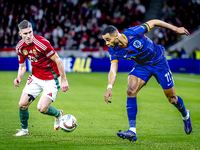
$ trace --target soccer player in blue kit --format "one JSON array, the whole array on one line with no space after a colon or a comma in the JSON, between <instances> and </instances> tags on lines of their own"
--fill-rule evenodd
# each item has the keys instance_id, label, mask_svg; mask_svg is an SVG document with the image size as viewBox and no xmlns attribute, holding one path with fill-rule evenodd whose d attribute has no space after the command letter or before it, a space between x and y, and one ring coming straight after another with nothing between
<instances>
[{"instance_id":1,"label":"soccer player in blue kit","mask_svg":"<svg viewBox=\"0 0 200 150\"><path fill-rule=\"evenodd\" d=\"M163 46L157 45L143 34L146 33L156 26L170 29L177 33L182 34L189 35L189 32L183 27L177 27L160 20L155 19L147 22L139 26L129 28L120 34L117 28L111 25L107 26L103 31L102 36L106 43L108 47L108 51L110 55L111 64L110 69L108 76L108 83L107 90L105 96L105 100L107 104L112 102L107 98L112 98L112 92L111 90L116 80L117 73L118 69L118 59L130 59L135 61L134 67L129 74L128 78L127 101L127 112L129 123L129 130L122 132L118 132L117 134L120 138L127 139L131 141L137 141L136 128L137 100L137 95L139 91L148 81L152 76L154 76L163 89L166 96L170 103L174 105L180 112L184 123L184 127L186 134L190 134L192 130L192 124L189 110L186 109L184 104L182 98L176 95L174 86L174 82L172 76L168 63L165 56L165 50Z\"/></svg>"}]
</instances>

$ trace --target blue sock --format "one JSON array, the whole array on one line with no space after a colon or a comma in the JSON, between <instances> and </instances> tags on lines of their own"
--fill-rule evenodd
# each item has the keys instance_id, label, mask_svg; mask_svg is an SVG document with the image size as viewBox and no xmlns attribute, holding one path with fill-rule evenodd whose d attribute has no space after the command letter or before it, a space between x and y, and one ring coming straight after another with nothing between
<instances>
[{"instance_id":1,"label":"blue sock","mask_svg":"<svg viewBox=\"0 0 200 150\"><path fill-rule=\"evenodd\" d=\"M136 122L137 108L137 101L136 97L127 97L127 112L129 123L130 129L132 127L136 127Z\"/></svg>"},{"instance_id":2,"label":"blue sock","mask_svg":"<svg viewBox=\"0 0 200 150\"><path fill-rule=\"evenodd\" d=\"M181 97L177 96L178 98L178 100L176 104L173 104L181 113L184 118L187 114L187 112L185 106Z\"/></svg>"}]
</instances>

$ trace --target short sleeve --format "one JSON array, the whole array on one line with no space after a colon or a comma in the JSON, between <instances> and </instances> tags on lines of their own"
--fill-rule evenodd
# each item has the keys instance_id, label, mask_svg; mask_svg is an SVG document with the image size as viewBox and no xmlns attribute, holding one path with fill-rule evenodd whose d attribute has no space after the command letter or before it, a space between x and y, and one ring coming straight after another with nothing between
<instances>
[{"instance_id":1,"label":"short sleeve","mask_svg":"<svg viewBox=\"0 0 200 150\"><path fill-rule=\"evenodd\" d=\"M112 48L108 47L108 51L110 55L110 59L111 63L116 62L118 62L118 58L117 57L113 55Z\"/></svg>"},{"instance_id":2,"label":"short sleeve","mask_svg":"<svg viewBox=\"0 0 200 150\"><path fill-rule=\"evenodd\" d=\"M56 52L48 40L44 39L43 44L45 44L47 47L46 51L45 49L45 54L47 58L49 58L53 56Z\"/></svg>"},{"instance_id":3,"label":"short sleeve","mask_svg":"<svg viewBox=\"0 0 200 150\"><path fill-rule=\"evenodd\" d=\"M16 48L17 56L18 54L18 59L19 63L24 63L26 59L23 54L21 54Z\"/></svg>"}]
</instances>

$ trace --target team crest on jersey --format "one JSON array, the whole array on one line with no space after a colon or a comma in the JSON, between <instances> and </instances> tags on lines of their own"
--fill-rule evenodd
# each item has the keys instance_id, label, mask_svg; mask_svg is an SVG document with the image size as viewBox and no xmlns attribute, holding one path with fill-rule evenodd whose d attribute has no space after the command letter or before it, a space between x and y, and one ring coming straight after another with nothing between
<instances>
[{"instance_id":1,"label":"team crest on jersey","mask_svg":"<svg viewBox=\"0 0 200 150\"><path fill-rule=\"evenodd\" d=\"M37 51L34 49L33 48L33 52L36 56L37 55Z\"/></svg>"},{"instance_id":2,"label":"team crest on jersey","mask_svg":"<svg viewBox=\"0 0 200 150\"><path fill-rule=\"evenodd\" d=\"M24 55L28 55L28 51L25 49L24 48L23 53Z\"/></svg>"},{"instance_id":3,"label":"team crest on jersey","mask_svg":"<svg viewBox=\"0 0 200 150\"><path fill-rule=\"evenodd\" d=\"M139 48L143 45L142 44L139 40L137 40L133 42L133 46L137 48Z\"/></svg>"}]
</instances>

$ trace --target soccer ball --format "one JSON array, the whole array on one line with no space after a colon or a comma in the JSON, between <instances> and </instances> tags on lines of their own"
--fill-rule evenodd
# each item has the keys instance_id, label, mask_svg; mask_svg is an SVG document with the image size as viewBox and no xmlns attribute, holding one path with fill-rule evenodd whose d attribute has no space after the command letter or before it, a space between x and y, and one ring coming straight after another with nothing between
<instances>
[{"instance_id":1,"label":"soccer ball","mask_svg":"<svg viewBox=\"0 0 200 150\"><path fill-rule=\"evenodd\" d=\"M77 120L76 119L73 115L67 114L63 116L62 116L59 122L60 128L64 131L70 132L71 131L75 130L77 126Z\"/></svg>"}]
</instances>

